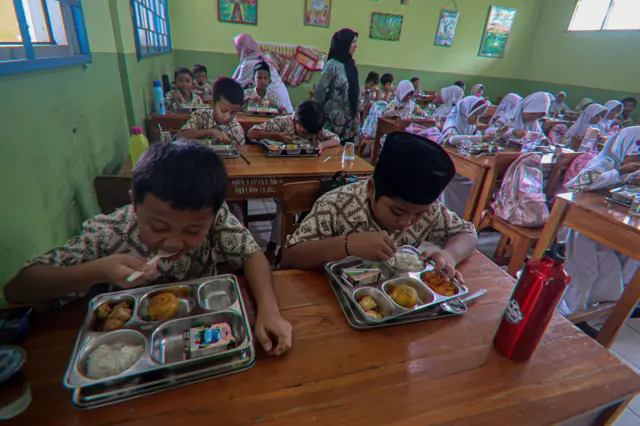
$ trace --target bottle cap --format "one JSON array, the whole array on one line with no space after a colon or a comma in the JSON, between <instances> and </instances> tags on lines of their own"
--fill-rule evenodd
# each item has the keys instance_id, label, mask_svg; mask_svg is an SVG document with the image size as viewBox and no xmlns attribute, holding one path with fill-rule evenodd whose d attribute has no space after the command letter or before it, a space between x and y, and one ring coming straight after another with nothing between
<instances>
[{"instance_id":1,"label":"bottle cap","mask_svg":"<svg viewBox=\"0 0 640 426\"><path fill-rule=\"evenodd\" d=\"M160 80L154 80L153 83L153 87L162 87L162 84Z\"/></svg>"},{"instance_id":2,"label":"bottle cap","mask_svg":"<svg viewBox=\"0 0 640 426\"><path fill-rule=\"evenodd\" d=\"M143 128L141 127L132 127L131 130L131 134L136 135L142 135L143 133Z\"/></svg>"},{"instance_id":3,"label":"bottle cap","mask_svg":"<svg viewBox=\"0 0 640 426\"><path fill-rule=\"evenodd\" d=\"M566 259L565 254L566 247L566 243L562 242L557 242L545 252L545 256L555 261L560 262L565 262Z\"/></svg>"}]
</instances>

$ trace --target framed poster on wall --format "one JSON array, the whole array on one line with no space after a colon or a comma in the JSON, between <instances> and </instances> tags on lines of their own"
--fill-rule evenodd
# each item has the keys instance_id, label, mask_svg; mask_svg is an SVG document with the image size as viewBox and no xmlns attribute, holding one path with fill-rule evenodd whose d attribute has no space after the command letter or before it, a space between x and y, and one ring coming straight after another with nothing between
<instances>
[{"instance_id":1,"label":"framed poster on wall","mask_svg":"<svg viewBox=\"0 0 640 426\"><path fill-rule=\"evenodd\" d=\"M436 46L451 47L454 40L455 32L459 17L459 12L451 10L442 10L441 13L436 35L434 43Z\"/></svg>"},{"instance_id":2,"label":"framed poster on wall","mask_svg":"<svg viewBox=\"0 0 640 426\"><path fill-rule=\"evenodd\" d=\"M400 37L403 20L403 16L401 15L373 12L372 14L370 28L370 38L372 39L390 41L399 41Z\"/></svg>"},{"instance_id":3,"label":"framed poster on wall","mask_svg":"<svg viewBox=\"0 0 640 426\"><path fill-rule=\"evenodd\" d=\"M305 0L304 21L304 26L330 27L331 5L332 0Z\"/></svg>"},{"instance_id":4,"label":"framed poster on wall","mask_svg":"<svg viewBox=\"0 0 640 426\"><path fill-rule=\"evenodd\" d=\"M218 0L218 20L221 22L225 22L249 25L257 25L258 15L258 0Z\"/></svg>"},{"instance_id":5,"label":"framed poster on wall","mask_svg":"<svg viewBox=\"0 0 640 426\"><path fill-rule=\"evenodd\" d=\"M500 6L491 5L480 47L479 56L498 58L502 58L505 52L509 35L512 29L514 23L517 10Z\"/></svg>"}]
</instances>

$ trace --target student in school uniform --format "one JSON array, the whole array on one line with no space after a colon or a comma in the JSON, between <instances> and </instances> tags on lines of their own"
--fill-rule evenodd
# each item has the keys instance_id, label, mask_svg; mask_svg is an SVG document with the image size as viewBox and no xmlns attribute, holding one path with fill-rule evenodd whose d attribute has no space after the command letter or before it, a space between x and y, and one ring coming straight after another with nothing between
<instances>
[{"instance_id":1,"label":"student in school uniform","mask_svg":"<svg viewBox=\"0 0 640 426\"><path fill-rule=\"evenodd\" d=\"M503 97L490 121L490 126L495 127L500 127L509 123L515 115L518 107L523 98L519 95L514 93L510 93Z\"/></svg>"},{"instance_id":2,"label":"student in school uniform","mask_svg":"<svg viewBox=\"0 0 640 426\"><path fill-rule=\"evenodd\" d=\"M211 99L213 90L211 86L208 81L208 71L205 65L197 64L193 66L194 86L193 90L202 98L205 102Z\"/></svg>"},{"instance_id":3,"label":"student in school uniform","mask_svg":"<svg viewBox=\"0 0 640 426\"><path fill-rule=\"evenodd\" d=\"M515 109L513 116L508 124L509 131L503 136L507 138L513 136L517 138L522 138L527 132L531 132L543 134L543 130L540 124L539 120L547 115L552 100L550 94L546 92L535 92L522 100Z\"/></svg>"},{"instance_id":4,"label":"student in school uniform","mask_svg":"<svg viewBox=\"0 0 640 426\"><path fill-rule=\"evenodd\" d=\"M365 85L363 91L362 90L363 105L372 102L379 100L382 96L381 92L378 86L380 83L380 75L376 72L372 71L368 73L368 74L365 80Z\"/></svg>"},{"instance_id":5,"label":"student in school uniform","mask_svg":"<svg viewBox=\"0 0 640 426\"><path fill-rule=\"evenodd\" d=\"M436 143L415 135L403 132L395 132L389 135L381 153L372 178L343 186L324 195L316 201L311 211L293 235L288 236L282 259L282 265L287 268L320 269L327 262L340 260L351 255L371 261L386 261L394 256L398 246L409 245L417 247L424 243L429 244L429 248L423 253L423 258L430 258L436 263L436 268L460 279L461 275L456 270L457 265L471 255L477 243L476 231L472 224L461 219L436 200L455 174L455 166L446 151Z\"/></svg>"},{"instance_id":6,"label":"student in school uniform","mask_svg":"<svg viewBox=\"0 0 640 426\"><path fill-rule=\"evenodd\" d=\"M438 107L434 113L434 117L448 117L453 108L456 104L462 97L464 92L462 88L457 85L453 85L441 89L441 99L443 103Z\"/></svg>"},{"instance_id":7,"label":"student in school uniform","mask_svg":"<svg viewBox=\"0 0 640 426\"><path fill-rule=\"evenodd\" d=\"M325 114L323 109L316 101L308 100L299 105L294 115L276 117L264 123L252 127L248 133L249 139L256 140L268 139L287 143L297 140L306 140L321 149L339 146L341 141L338 136L330 131L323 128L325 120ZM280 200L274 200L276 205L276 215L272 222L271 238L266 251L267 256L270 260L275 259L275 253L281 240L282 205Z\"/></svg>"},{"instance_id":8,"label":"student in school uniform","mask_svg":"<svg viewBox=\"0 0 640 426\"><path fill-rule=\"evenodd\" d=\"M582 100L576 105L575 111L578 113L581 113L587 106L596 102L592 99L587 97L587 98L580 99Z\"/></svg>"},{"instance_id":9,"label":"student in school uniform","mask_svg":"<svg viewBox=\"0 0 640 426\"><path fill-rule=\"evenodd\" d=\"M567 97L567 93L564 91L559 91L555 96L555 100L552 101L549 111L552 114L556 116L563 115L566 113L571 113L573 112L566 102Z\"/></svg>"},{"instance_id":10,"label":"student in school uniform","mask_svg":"<svg viewBox=\"0 0 640 426\"><path fill-rule=\"evenodd\" d=\"M410 81L414 88L414 91L416 96L423 95L420 84L420 78L418 77L412 77Z\"/></svg>"},{"instance_id":11,"label":"student in school uniform","mask_svg":"<svg viewBox=\"0 0 640 426\"><path fill-rule=\"evenodd\" d=\"M471 89L471 95L474 96L482 98L484 95L485 86L482 84L475 84Z\"/></svg>"},{"instance_id":12,"label":"student in school uniform","mask_svg":"<svg viewBox=\"0 0 640 426\"><path fill-rule=\"evenodd\" d=\"M622 100L624 107L622 113L618 118L618 122L621 127L626 127L633 126L635 122L633 117L631 117L637 106L638 102L636 98L631 97L627 97Z\"/></svg>"},{"instance_id":13,"label":"student in school uniform","mask_svg":"<svg viewBox=\"0 0 640 426\"><path fill-rule=\"evenodd\" d=\"M586 107L578 119L569 129L566 134L567 139L571 140L573 139L582 140L584 137L588 129L593 128L598 128L600 123L607 113L607 108L604 106L597 103L593 103Z\"/></svg>"},{"instance_id":14,"label":"student in school uniform","mask_svg":"<svg viewBox=\"0 0 640 426\"><path fill-rule=\"evenodd\" d=\"M385 118L408 118L412 115L420 115L426 117L426 113L413 101L415 93L414 87L409 80L402 80L397 86L394 99L390 102L388 104L381 116Z\"/></svg>"},{"instance_id":15,"label":"student in school uniform","mask_svg":"<svg viewBox=\"0 0 640 426\"><path fill-rule=\"evenodd\" d=\"M442 133L438 139L438 143L443 144L457 145L464 140L469 140L475 143L487 142L495 140L496 136L494 132L483 135L477 132L476 126L480 117L485 114L489 105L487 101L473 95L464 98L456 105L444 124ZM447 208L459 216L463 216L473 181L456 174L452 181L444 190L444 203Z\"/></svg>"},{"instance_id":16,"label":"student in school uniform","mask_svg":"<svg viewBox=\"0 0 640 426\"><path fill-rule=\"evenodd\" d=\"M462 80L458 80L453 84L459 87L463 90L463 95L466 89L466 83Z\"/></svg>"},{"instance_id":17,"label":"student in school uniform","mask_svg":"<svg viewBox=\"0 0 640 426\"><path fill-rule=\"evenodd\" d=\"M267 62L264 61L257 63L254 69L254 88L248 88L244 90L244 102L245 110L252 106L256 106L263 105L278 109L280 114L286 114L286 110L280 103L278 98L271 92L268 89L271 83L270 68Z\"/></svg>"},{"instance_id":18,"label":"student in school uniform","mask_svg":"<svg viewBox=\"0 0 640 426\"><path fill-rule=\"evenodd\" d=\"M394 75L390 73L386 73L381 76L380 82L382 86L382 91L381 98L378 100L388 101L392 100L395 94L395 89L393 85L394 79Z\"/></svg>"},{"instance_id":19,"label":"student in school uniform","mask_svg":"<svg viewBox=\"0 0 640 426\"><path fill-rule=\"evenodd\" d=\"M165 105L168 112L179 112L181 108L204 106L202 99L192 90L193 84L193 74L188 68L177 68L174 74L174 78L176 89L169 91L165 96Z\"/></svg>"},{"instance_id":20,"label":"student in school uniform","mask_svg":"<svg viewBox=\"0 0 640 426\"><path fill-rule=\"evenodd\" d=\"M108 215L99 215L85 222L80 234L65 244L31 260L4 288L5 297L11 303L25 304L60 299L74 292L87 293L96 284L108 283L120 289L136 288L143 285L178 282L216 275L219 259L241 268L257 302L256 337L266 352L272 355L281 355L291 346L291 325L280 315L275 295L271 269L264 255L248 230L231 214L225 202L227 175L224 165L214 151L195 143L180 141L170 144L152 144L133 169L131 197L132 204L121 208ZM145 261L161 250L176 252L174 256L160 260L154 265L147 265ZM142 272L141 276L131 283L126 279L135 272ZM273 343L269 334L277 339Z\"/></svg>"},{"instance_id":21,"label":"student in school uniform","mask_svg":"<svg viewBox=\"0 0 640 426\"><path fill-rule=\"evenodd\" d=\"M253 83L253 72L257 63L265 61L269 64L271 83L268 90L276 96L280 103L288 113L293 113L293 107L287 89L274 65L267 61L262 53L258 44L251 35L244 33L237 36L233 39L233 43L240 58L240 63L234 73L232 78L240 83L243 88Z\"/></svg>"},{"instance_id":22,"label":"student in school uniform","mask_svg":"<svg viewBox=\"0 0 640 426\"><path fill-rule=\"evenodd\" d=\"M631 280L640 263L605 246L577 232L570 230L567 239L567 260L565 268L572 278L568 289L560 306L561 310L567 314L584 309L599 302L619 300L625 286ZM566 184L570 191L591 191L612 188L626 184L640 184L640 126L624 129L609 139L601 153L592 159L579 175Z\"/></svg>"},{"instance_id":23,"label":"student in school uniform","mask_svg":"<svg viewBox=\"0 0 640 426\"><path fill-rule=\"evenodd\" d=\"M604 107L607 108L607 115L603 118L598 127L601 133L601 134L605 135L610 133L613 127L617 125L617 120L623 110L624 106L620 101L614 100L610 100L604 104Z\"/></svg>"},{"instance_id":24,"label":"student in school uniform","mask_svg":"<svg viewBox=\"0 0 640 426\"><path fill-rule=\"evenodd\" d=\"M193 111L190 118L177 135L178 138L190 139L213 139L223 143L241 145L245 143L245 137L243 129L236 119L236 115L242 108L244 97L244 93L239 83L229 78L223 78L216 81L213 88L214 92L213 100L214 104L213 109L204 109Z\"/></svg>"}]
</instances>

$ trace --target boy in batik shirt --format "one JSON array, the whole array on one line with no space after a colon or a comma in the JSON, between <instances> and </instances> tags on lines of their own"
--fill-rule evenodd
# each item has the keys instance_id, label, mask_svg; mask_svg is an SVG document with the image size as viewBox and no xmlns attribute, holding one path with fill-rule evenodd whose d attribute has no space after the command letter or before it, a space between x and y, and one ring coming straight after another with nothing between
<instances>
[{"instance_id":1,"label":"boy in batik shirt","mask_svg":"<svg viewBox=\"0 0 640 426\"><path fill-rule=\"evenodd\" d=\"M131 198L132 204L119 209L108 215L99 215L85 222L81 233L63 246L31 260L4 288L5 297L11 303L25 304L56 299L74 292L87 293L95 284L108 283L121 289L135 288L143 285L174 282L215 275L218 261L222 259L235 266L243 268L246 279L257 302L256 336L267 353L279 355L291 346L291 326L280 314L275 296L270 265L250 233L229 211L224 199L226 194L227 176L223 163L214 151L197 143L180 141L172 144L153 144L137 163L133 172ZM146 265L146 260L161 251L176 253L170 257L159 260L155 265ZM142 276L130 282L126 278L138 271ZM269 333L276 337L278 343L273 345Z\"/></svg>"},{"instance_id":2,"label":"boy in batik shirt","mask_svg":"<svg viewBox=\"0 0 640 426\"><path fill-rule=\"evenodd\" d=\"M337 261L351 255L372 261L387 261L395 255L398 246L407 245L418 247L424 242L432 244L423 253L423 259L431 258L435 262L436 268L460 279L461 275L455 269L457 265L471 255L477 243L476 231L472 224L463 220L436 200L455 174L455 168L446 151L436 143L412 134L397 132L389 135L381 153L372 178L347 185L330 192L317 200L311 211L293 235L288 236L282 259L282 266L286 268L319 269L327 262Z\"/></svg>"},{"instance_id":3,"label":"boy in batik shirt","mask_svg":"<svg viewBox=\"0 0 640 426\"><path fill-rule=\"evenodd\" d=\"M279 114L287 114L286 110L281 104L274 92L270 89L271 79L270 68L267 62L263 61L256 64L254 68L254 81L255 87L245 89L244 92L245 111L249 111L250 108L267 107L277 109Z\"/></svg>"},{"instance_id":4,"label":"boy in batik shirt","mask_svg":"<svg viewBox=\"0 0 640 426\"><path fill-rule=\"evenodd\" d=\"M177 138L190 139L212 139L224 144L232 144L241 145L245 143L245 137L243 129L236 119L236 115L242 108L244 95L242 87L234 80L227 78L222 78L214 83L214 104L213 109L206 109L193 111L189 120L177 134Z\"/></svg>"},{"instance_id":5,"label":"boy in batik shirt","mask_svg":"<svg viewBox=\"0 0 640 426\"><path fill-rule=\"evenodd\" d=\"M188 68L177 68L174 74L174 80L176 88L168 92L165 96L165 105L168 112L178 113L181 109L193 107L204 107L204 104L202 100L192 88L193 86L193 74Z\"/></svg>"},{"instance_id":6,"label":"boy in batik shirt","mask_svg":"<svg viewBox=\"0 0 640 426\"><path fill-rule=\"evenodd\" d=\"M202 99L205 102L211 99L213 93L213 89L208 80L208 71L205 65L198 64L193 66L193 76L194 78L193 89Z\"/></svg>"}]
</instances>

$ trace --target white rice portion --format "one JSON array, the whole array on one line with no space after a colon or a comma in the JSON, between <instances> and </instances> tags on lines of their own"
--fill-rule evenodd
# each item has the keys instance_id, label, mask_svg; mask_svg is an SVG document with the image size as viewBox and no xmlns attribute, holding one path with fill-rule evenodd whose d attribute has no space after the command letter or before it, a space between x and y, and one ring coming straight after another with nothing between
<instances>
[{"instance_id":1,"label":"white rice portion","mask_svg":"<svg viewBox=\"0 0 640 426\"><path fill-rule=\"evenodd\" d=\"M424 268L424 263L420 260L418 256L412 253L398 252L400 253L396 253L396 257L391 259L391 263L395 268L410 272L421 272Z\"/></svg>"},{"instance_id":2,"label":"white rice portion","mask_svg":"<svg viewBox=\"0 0 640 426\"><path fill-rule=\"evenodd\" d=\"M125 371L137 362L142 356L144 349L142 345L129 345L117 343L112 345L106 344L101 345L89 354L87 364L87 376L91 378L98 379L119 374Z\"/></svg>"}]
</instances>

